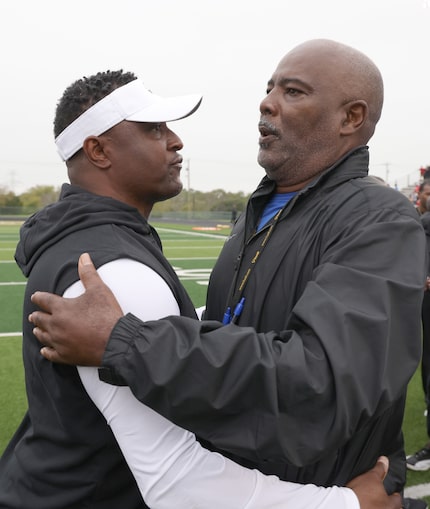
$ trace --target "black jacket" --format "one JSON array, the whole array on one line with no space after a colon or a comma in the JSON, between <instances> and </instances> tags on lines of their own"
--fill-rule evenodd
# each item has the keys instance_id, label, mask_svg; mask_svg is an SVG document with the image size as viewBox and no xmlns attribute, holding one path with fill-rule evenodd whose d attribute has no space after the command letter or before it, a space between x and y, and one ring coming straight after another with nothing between
<instances>
[{"instance_id":1,"label":"black jacket","mask_svg":"<svg viewBox=\"0 0 430 509\"><path fill-rule=\"evenodd\" d=\"M0 460L0 508L39 509L71 509L75 508L120 509L146 508L132 476L106 421L85 392L75 367L54 364L44 359L39 353L40 345L32 333L32 327L26 319L34 309L29 297L37 289L61 294L78 279L76 262L83 251L89 252L97 266L119 258L130 258L146 264L163 277L172 290L183 313L195 317L193 306L178 281L175 273L162 254L158 236L137 210L115 200L94 195L69 185L64 185L60 200L28 219L21 229L21 238L16 251L16 260L28 279L23 311L23 352L27 395L29 408L24 420Z\"/></svg>"},{"instance_id":2,"label":"black jacket","mask_svg":"<svg viewBox=\"0 0 430 509\"><path fill-rule=\"evenodd\" d=\"M180 425L191 430L214 446L242 458L242 463L291 481L312 482L323 485L342 484L372 466L381 453L391 456L391 469L386 484L389 491L400 490L405 482L405 466L401 428L407 384L419 363L421 347L420 313L425 275L425 236L414 208L404 196L368 177L368 147L361 147L328 170L300 193L288 204L263 250L261 245L270 225L255 235L255 227L268 198L274 190L274 183L265 177L249 201L246 213L239 217L213 271L208 291L206 320L200 323L179 317L144 323L129 315L121 319L113 331L102 362L128 383L137 397ZM235 282L238 286L247 270L251 269L243 294L247 298L237 326L220 324ZM167 397L159 398L161 379ZM252 261L259 249L260 254L254 268ZM169 370L160 370L160 357Z\"/></svg>"},{"instance_id":3,"label":"black jacket","mask_svg":"<svg viewBox=\"0 0 430 509\"><path fill-rule=\"evenodd\" d=\"M430 222L430 212L426 212L420 216L420 219L424 229L426 237L426 244L427 248L426 251L428 267L427 271L427 275L430 276Z\"/></svg>"}]
</instances>

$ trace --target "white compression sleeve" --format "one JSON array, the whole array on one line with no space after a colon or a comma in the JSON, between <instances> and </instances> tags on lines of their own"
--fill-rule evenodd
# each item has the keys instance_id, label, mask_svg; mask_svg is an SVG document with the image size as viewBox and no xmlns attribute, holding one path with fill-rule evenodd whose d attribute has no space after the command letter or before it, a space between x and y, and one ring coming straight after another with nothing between
<instances>
[{"instance_id":1,"label":"white compression sleeve","mask_svg":"<svg viewBox=\"0 0 430 509\"><path fill-rule=\"evenodd\" d=\"M177 426L136 400L128 387L118 387L100 382L96 368L78 367L79 373L88 393L105 417L116 438L146 502L153 509L241 509L284 509L290 507L297 509L359 509L359 504L354 492L346 488L321 488L311 485L301 485L280 481L276 476L265 476L257 471L244 468L216 453L212 453L201 447L193 434ZM131 312L144 320L155 319L171 314L178 314L178 306L169 288L160 276L146 266L131 260L122 259L105 265L99 269L100 275L113 291L124 312ZM79 281L63 294L68 297L79 295L84 289Z\"/></svg>"}]
</instances>

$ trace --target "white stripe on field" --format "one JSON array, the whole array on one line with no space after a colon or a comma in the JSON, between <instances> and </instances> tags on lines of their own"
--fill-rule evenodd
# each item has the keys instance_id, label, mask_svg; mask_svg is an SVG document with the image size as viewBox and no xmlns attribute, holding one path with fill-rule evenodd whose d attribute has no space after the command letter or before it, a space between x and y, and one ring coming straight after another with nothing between
<instances>
[{"instance_id":1,"label":"white stripe on field","mask_svg":"<svg viewBox=\"0 0 430 509\"><path fill-rule=\"evenodd\" d=\"M197 249L201 250L203 249L207 250L212 249L220 249L220 246L204 246L204 248L201 247L203 246L173 246L175 245L170 246L163 243L163 252L165 252L169 250L169 249L174 250L193 250Z\"/></svg>"},{"instance_id":2,"label":"white stripe on field","mask_svg":"<svg viewBox=\"0 0 430 509\"><path fill-rule=\"evenodd\" d=\"M187 231L179 230L163 228L158 228L157 226L157 231L160 231L176 233L188 236L190 235L195 236L214 238L221 240L225 240L228 236L229 235L219 235L201 232L191 231L193 232Z\"/></svg>"},{"instance_id":3,"label":"white stripe on field","mask_svg":"<svg viewBox=\"0 0 430 509\"><path fill-rule=\"evenodd\" d=\"M184 258L168 257L169 261L172 260L184 261L193 260L215 260L218 258L216 257L198 257Z\"/></svg>"},{"instance_id":4,"label":"white stripe on field","mask_svg":"<svg viewBox=\"0 0 430 509\"><path fill-rule=\"evenodd\" d=\"M430 483L424 483L426 484L421 484L413 486L406 487L404 491L404 495L405 497L414 498L419 498L430 495Z\"/></svg>"}]
</instances>

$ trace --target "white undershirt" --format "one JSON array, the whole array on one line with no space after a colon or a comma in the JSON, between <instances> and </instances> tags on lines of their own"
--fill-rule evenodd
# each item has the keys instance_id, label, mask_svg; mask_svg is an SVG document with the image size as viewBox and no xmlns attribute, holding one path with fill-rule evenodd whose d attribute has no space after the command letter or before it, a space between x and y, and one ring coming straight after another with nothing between
<instances>
[{"instance_id":1,"label":"white undershirt","mask_svg":"<svg viewBox=\"0 0 430 509\"><path fill-rule=\"evenodd\" d=\"M152 509L272 509L360 509L358 500L351 488L326 488L280 481L277 477L264 475L257 471L242 467L219 454L204 449L196 440L194 434L175 425L136 399L128 387L118 387L99 381L98 369L90 367L77 367L86 390L107 421L135 478L140 491L147 505ZM151 320L179 314L179 308L168 286L160 276L147 266L129 259L121 259L106 264L98 269L99 274L112 290L125 313L130 312L143 320ZM78 281L67 289L63 296L73 297L83 293L83 285Z\"/></svg>"}]
</instances>

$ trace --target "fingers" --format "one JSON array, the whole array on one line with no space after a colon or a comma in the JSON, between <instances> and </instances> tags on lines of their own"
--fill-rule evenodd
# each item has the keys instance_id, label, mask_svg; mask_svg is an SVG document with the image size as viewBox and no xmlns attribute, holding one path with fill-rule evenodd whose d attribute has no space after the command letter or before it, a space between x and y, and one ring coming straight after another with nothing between
<instances>
[{"instance_id":1,"label":"fingers","mask_svg":"<svg viewBox=\"0 0 430 509\"><path fill-rule=\"evenodd\" d=\"M57 295L51 293L45 292L36 291L31 297L32 303L47 312L51 314L56 304L59 300L61 298Z\"/></svg>"},{"instance_id":2,"label":"fingers","mask_svg":"<svg viewBox=\"0 0 430 509\"><path fill-rule=\"evenodd\" d=\"M64 363L64 362L59 353L52 347L49 335L41 328L37 326L33 328L33 334L42 345L44 345L40 350L41 355L51 362ZM50 317L46 313L38 312L34 312L29 316L29 321L33 323L37 322L39 323L44 321L43 317ZM37 319L37 316L42 317L41 321Z\"/></svg>"},{"instance_id":3,"label":"fingers","mask_svg":"<svg viewBox=\"0 0 430 509\"><path fill-rule=\"evenodd\" d=\"M384 480L388 472L389 468L389 461L387 457L383 456L382 456L378 458L378 459L373 470L377 473L381 480Z\"/></svg>"},{"instance_id":4,"label":"fingers","mask_svg":"<svg viewBox=\"0 0 430 509\"><path fill-rule=\"evenodd\" d=\"M79 257L78 268L79 276L81 281L87 290L90 286L95 286L103 283L100 277L97 272L95 267L88 253L84 253Z\"/></svg>"},{"instance_id":5,"label":"fingers","mask_svg":"<svg viewBox=\"0 0 430 509\"><path fill-rule=\"evenodd\" d=\"M377 460L373 468L366 472L356 477L349 482L347 486L354 489L360 486L363 481L370 482L371 478L373 478L374 482L377 480L377 484L382 486L382 482L387 474L389 467L389 462L388 458L384 456L380 456Z\"/></svg>"},{"instance_id":6,"label":"fingers","mask_svg":"<svg viewBox=\"0 0 430 509\"><path fill-rule=\"evenodd\" d=\"M80 278L85 288L98 285L103 283L96 270L88 253L83 253L79 259L78 268ZM41 309L49 313L52 313L57 303L61 302L61 297L52 293L36 291L31 297L32 302Z\"/></svg>"},{"instance_id":7,"label":"fingers","mask_svg":"<svg viewBox=\"0 0 430 509\"><path fill-rule=\"evenodd\" d=\"M389 500L390 508L393 509L402 509L402 498L400 494L399 493L395 493L391 495L390 494Z\"/></svg>"},{"instance_id":8,"label":"fingers","mask_svg":"<svg viewBox=\"0 0 430 509\"><path fill-rule=\"evenodd\" d=\"M78 266L79 275L86 290L82 295L72 298L65 298L44 292L35 292L31 299L33 303L43 309L35 311L29 315L29 320L34 326L33 334L46 349L42 347L41 354L48 360L66 364L100 366L106 346L113 327L123 315L121 308L110 289L106 286L98 275L89 255L84 253L80 258Z\"/></svg>"},{"instance_id":9,"label":"fingers","mask_svg":"<svg viewBox=\"0 0 430 509\"><path fill-rule=\"evenodd\" d=\"M49 338L43 329L39 327L34 327L32 332L38 340L38 341L44 345L48 345L49 347Z\"/></svg>"},{"instance_id":10,"label":"fingers","mask_svg":"<svg viewBox=\"0 0 430 509\"><path fill-rule=\"evenodd\" d=\"M39 341L43 344L49 345L49 338L45 331L47 330L49 321L52 315L41 311L35 311L29 315L28 319L30 323L34 324L33 333Z\"/></svg>"},{"instance_id":11,"label":"fingers","mask_svg":"<svg viewBox=\"0 0 430 509\"><path fill-rule=\"evenodd\" d=\"M52 362L59 363L64 363L63 359L62 358L55 349L45 346L44 347L40 349L40 352L43 357L48 360Z\"/></svg>"}]
</instances>

